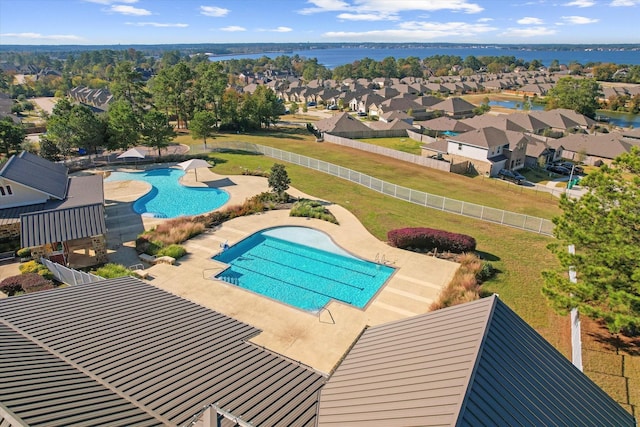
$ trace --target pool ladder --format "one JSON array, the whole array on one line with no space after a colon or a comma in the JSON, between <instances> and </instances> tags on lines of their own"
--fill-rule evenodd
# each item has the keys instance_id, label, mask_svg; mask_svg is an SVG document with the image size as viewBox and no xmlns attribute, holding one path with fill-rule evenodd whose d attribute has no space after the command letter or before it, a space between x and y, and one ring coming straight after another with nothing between
<instances>
[{"instance_id":1,"label":"pool ladder","mask_svg":"<svg viewBox=\"0 0 640 427\"><path fill-rule=\"evenodd\" d=\"M384 254L377 253L375 257L375 262L379 264L385 264L385 266L388 262Z\"/></svg>"}]
</instances>

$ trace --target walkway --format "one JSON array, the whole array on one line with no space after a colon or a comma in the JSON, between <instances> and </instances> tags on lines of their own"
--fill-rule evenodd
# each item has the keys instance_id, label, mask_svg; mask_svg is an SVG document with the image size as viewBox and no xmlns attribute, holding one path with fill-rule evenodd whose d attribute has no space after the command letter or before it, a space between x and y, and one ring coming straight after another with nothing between
<instances>
[{"instance_id":1,"label":"walkway","mask_svg":"<svg viewBox=\"0 0 640 427\"><path fill-rule=\"evenodd\" d=\"M257 327L264 331L251 341L328 374L333 369L365 327L428 312L429 306L457 270L458 264L424 255L393 248L371 235L349 211L337 205L328 205L329 209L339 221L340 226L319 220L289 217L289 211L282 210L233 219L184 243L189 253L175 265L158 264L147 269L151 275L150 284ZM262 229L281 225L295 225L311 227L326 233L341 247L362 258L372 260L382 257L398 270L364 310L336 302L329 303L326 310L318 316L266 298L213 278L220 270L220 264L210 258L220 250L220 242L232 244ZM115 224L109 231L109 243L115 245L109 256L111 260L125 260L124 265L139 263L129 242L117 240L133 237L128 224L132 214L126 206L140 194L145 192L144 183L105 183L105 195L110 204L108 208L110 224ZM184 183L188 185L215 185L223 182L231 197L228 205L239 204L248 197L266 190L267 183L265 178L247 176L224 177L204 169L197 171L200 182L196 183L192 173L184 176ZM141 225L146 229L164 220L140 217ZM295 196L311 197L291 188L289 192Z\"/></svg>"}]
</instances>

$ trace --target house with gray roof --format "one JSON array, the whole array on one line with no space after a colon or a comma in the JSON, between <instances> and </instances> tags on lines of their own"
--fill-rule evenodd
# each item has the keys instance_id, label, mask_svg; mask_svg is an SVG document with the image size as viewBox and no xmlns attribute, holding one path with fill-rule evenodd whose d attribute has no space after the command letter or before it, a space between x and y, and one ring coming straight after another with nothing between
<instances>
[{"instance_id":1,"label":"house with gray roof","mask_svg":"<svg viewBox=\"0 0 640 427\"><path fill-rule=\"evenodd\" d=\"M0 170L0 236L8 238L19 237L22 248L31 248L32 257L37 258L43 256L65 265L83 262L82 266L98 264L106 262L106 227L104 215L104 202L103 181L101 175L70 177L66 166L46 160L27 151L11 157ZM74 254L78 249L92 251L93 255L87 257Z\"/></svg>"},{"instance_id":2,"label":"house with gray roof","mask_svg":"<svg viewBox=\"0 0 640 427\"><path fill-rule=\"evenodd\" d=\"M321 391L317 427L381 426L390 427L421 426L622 426L636 427L634 418L553 347L495 295L487 298L366 329Z\"/></svg>"},{"instance_id":3,"label":"house with gray roof","mask_svg":"<svg viewBox=\"0 0 640 427\"><path fill-rule=\"evenodd\" d=\"M477 173L493 176L497 175L498 171L503 168L517 170L524 167L528 137L520 132L503 130L492 127L483 127L483 128L453 136L447 136L447 158L456 163L468 161Z\"/></svg>"}]
</instances>

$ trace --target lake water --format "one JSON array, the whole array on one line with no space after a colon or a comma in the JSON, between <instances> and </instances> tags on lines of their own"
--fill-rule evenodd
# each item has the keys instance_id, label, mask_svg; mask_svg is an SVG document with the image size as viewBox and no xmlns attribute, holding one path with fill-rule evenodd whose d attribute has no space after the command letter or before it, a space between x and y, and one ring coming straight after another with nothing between
<instances>
[{"instance_id":1,"label":"lake water","mask_svg":"<svg viewBox=\"0 0 640 427\"><path fill-rule=\"evenodd\" d=\"M640 115L636 115L632 114L598 110L597 114L608 118L610 123L622 127L631 127L635 128L640 127ZM523 110L523 103L514 101L504 100L491 100L488 106L495 106L517 110ZM534 103L530 105L529 111L534 111L538 110L540 111L544 110L544 105Z\"/></svg>"},{"instance_id":2,"label":"lake water","mask_svg":"<svg viewBox=\"0 0 640 427\"><path fill-rule=\"evenodd\" d=\"M289 52L280 52L222 56L211 56L210 60L215 61L233 59L255 59L265 56L273 58L283 55L290 56L297 55L308 58L317 58L319 63L330 69L340 65L350 64L357 60L367 57L379 61L387 57L402 58L413 56L422 59L436 55L453 55L465 58L471 55L478 57L483 56L513 56L528 62L536 59L548 66L553 60L557 60L562 64L569 64L572 60L584 65L590 62L606 62L631 65L640 65L640 51L625 50L530 50L496 46L490 47L478 47L467 46L463 47L432 47L382 48L348 47L308 50L296 50Z\"/></svg>"}]
</instances>

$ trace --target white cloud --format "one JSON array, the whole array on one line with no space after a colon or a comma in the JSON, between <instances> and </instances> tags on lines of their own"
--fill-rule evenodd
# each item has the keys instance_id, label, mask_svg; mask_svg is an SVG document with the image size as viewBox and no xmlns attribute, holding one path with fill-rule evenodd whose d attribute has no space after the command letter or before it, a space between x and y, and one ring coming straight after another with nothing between
<instances>
[{"instance_id":1,"label":"white cloud","mask_svg":"<svg viewBox=\"0 0 640 427\"><path fill-rule=\"evenodd\" d=\"M582 8L594 6L595 5L595 1L589 0L575 0L568 3L565 3L564 6L573 6Z\"/></svg>"},{"instance_id":2,"label":"white cloud","mask_svg":"<svg viewBox=\"0 0 640 427\"><path fill-rule=\"evenodd\" d=\"M219 29L222 31L229 32L239 32L246 31L246 28L239 26L229 26L225 27Z\"/></svg>"},{"instance_id":3,"label":"white cloud","mask_svg":"<svg viewBox=\"0 0 640 427\"><path fill-rule=\"evenodd\" d=\"M525 17L515 21L519 24L524 25L541 25L544 23L541 19L533 17Z\"/></svg>"},{"instance_id":4,"label":"white cloud","mask_svg":"<svg viewBox=\"0 0 640 427\"><path fill-rule=\"evenodd\" d=\"M640 0L612 0L610 4L610 6L619 7L624 7L631 6L640 5Z\"/></svg>"},{"instance_id":5,"label":"white cloud","mask_svg":"<svg viewBox=\"0 0 640 427\"><path fill-rule=\"evenodd\" d=\"M585 24L590 24L595 23L599 21L598 19L589 18L580 16L562 16L561 19L565 22L563 23L580 25Z\"/></svg>"},{"instance_id":6,"label":"white cloud","mask_svg":"<svg viewBox=\"0 0 640 427\"><path fill-rule=\"evenodd\" d=\"M66 41L73 40L82 40L82 38L78 36L74 35L44 35L39 33L26 32L22 33L6 33L0 34L0 37L19 38L31 39L36 40L62 40Z\"/></svg>"},{"instance_id":7,"label":"white cloud","mask_svg":"<svg viewBox=\"0 0 640 427\"><path fill-rule=\"evenodd\" d=\"M229 9L222 8L214 6L200 6L200 13L203 15L213 17L223 17L227 15L230 11Z\"/></svg>"},{"instance_id":8,"label":"white cloud","mask_svg":"<svg viewBox=\"0 0 640 427\"><path fill-rule=\"evenodd\" d=\"M140 27L149 26L161 28L173 27L180 28L184 28L189 27L189 25L184 23L169 23L147 22L127 22L126 25L138 26Z\"/></svg>"},{"instance_id":9,"label":"white cloud","mask_svg":"<svg viewBox=\"0 0 640 427\"><path fill-rule=\"evenodd\" d=\"M508 37L528 38L532 37L545 36L556 34L556 30L542 26L536 26L538 27L514 28L508 28L499 36Z\"/></svg>"},{"instance_id":10,"label":"white cloud","mask_svg":"<svg viewBox=\"0 0 640 427\"><path fill-rule=\"evenodd\" d=\"M293 31L293 29L289 27L281 26L278 27L273 29L270 29L258 30L261 31L275 32L282 33L289 32Z\"/></svg>"},{"instance_id":11,"label":"white cloud","mask_svg":"<svg viewBox=\"0 0 640 427\"><path fill-rule=\"evenodd\" d=\"M494 20L493 18L488 18L489 17L485 18L481 18L477 20L477 22L482 23L486 22L490 22Z\"/></svg>"},{"instance_id":12,"label":"white cloud","mask_svg":"<svg viewBox=\"0 0 640 427\"><path fill-rule=\"evenodd\" d=\"M395 15L391 15L370 13L356 14L346 13L342 13L336 16L338 19L356 21L394 21L400 19Z\"/></svg>"},{"instance_id":13,"label":"white cloud","mask_svg":"<svg viewBox=\"0 0 640 427\"><path fill-rule=\"evenodd\" d=\"M350 5L344 1L340 0L310 0L307 2L314 5L315 7L306 8L297 12L304 15L322 12L337 11L342 11L350 9Z\"/></svg>"},{"instance_id":14,"label":"white cloud","mask_svg":"<svg viewBox=\"0 0 640 427\"><path fill-rule=\"evenodd\" d=\"M118 13L126 15L140 16L144 16L151 15L151 12L148 10L127 5L111 5L111 8L107 10L110 12Z\"/></svg>"},{"instance_id":15,"label":"white cloud","mask_svg":"<svg viewBox=\"0 0 640 427\"><path fill-rule=\"evenodd\" d=\"M139 1L137 0L84 0L85 2L96 3L96 4L109 5L115 3L122 3L131 4L136 3Z\"/></svg>"},{"instance_id":16,"label":"white cloud","mask_svg":"<svg viewBox=\"0 0 640 427\"><path fill-rule=\"evenodd\" d=\"M324 12L345 12L354 15L365 15L369 14L393 16L396 17L400 12L413 11L426 11L430 12L444 10L456 11L468 13L478 13L484 10L480 5L464 0L351 0L351 3L341 0L307 0L316 7L305 8L298 12L302 14L308 14Z\"/></svg>"},{"instance_id":17,"label":"white cloud","mask_svg":"<svg viewBox=\"0 0 640 427\"><path fill-rule=\"evenodd\" d=\"M335 39L384 42L385 41L425 41L437 39L451 39L452 33L461 38L473 38L480 34L491 32L498 29L481 23L450 22L446 23L412 21L400 23L397 29L383 30L378 30L359 32L328 32L322 35L327 38Z\"/></svg>"}]
</instances>

